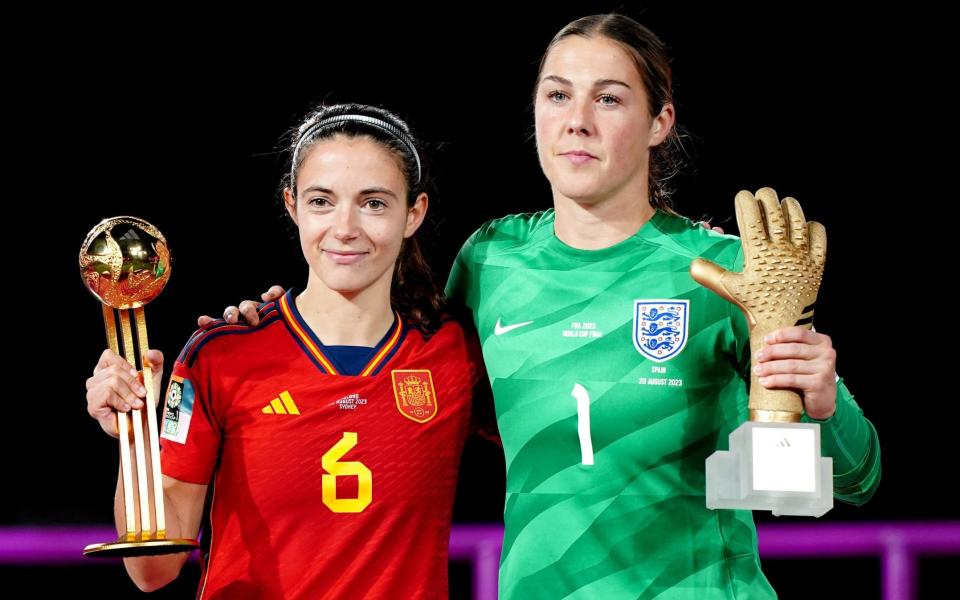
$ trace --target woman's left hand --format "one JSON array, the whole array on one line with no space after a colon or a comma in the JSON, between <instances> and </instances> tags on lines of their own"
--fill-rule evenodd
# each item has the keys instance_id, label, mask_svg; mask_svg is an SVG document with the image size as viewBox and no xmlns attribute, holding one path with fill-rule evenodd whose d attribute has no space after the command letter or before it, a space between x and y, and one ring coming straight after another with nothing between
<instances>
[{"instance_id":1,"label":"woman's left hand","mask_svg":"<svg viewBox=\"0 0 960 600\"><path fill-rule=\"evenodd\" d=\"M753 357L753 370L758 375L760 384L769 389L791 388L800 391L803 400L806 414L813 419L823 420L832 416L836 409L836 354L830 337L796 325L771 332L764 340L766 345Z\"/></svg>"}]
</instances>

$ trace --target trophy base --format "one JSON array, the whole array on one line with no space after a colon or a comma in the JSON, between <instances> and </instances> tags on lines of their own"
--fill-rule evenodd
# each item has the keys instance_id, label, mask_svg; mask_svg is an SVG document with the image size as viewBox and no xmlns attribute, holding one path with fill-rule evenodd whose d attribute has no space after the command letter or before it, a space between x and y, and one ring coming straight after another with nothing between
<instances>
[{"instance_id":1,"label":"trophy base","mask_svg":"<svg viewBox=\"0 0 960 600\"><path fill-rule=\"evenodd\" d=\"M832 458L821 456L819 423L778 423L746 422L729 435L729 451L717 451L706 460L706 506L711 509L731 509L770 510L774 515L821 516L833 507Z\"/></svg>"},{"instance_id":2,"label":"trophy base","mask_svg":"<svg viewBox=\"0 0 960 600\"><path fill-rule=\"evenodd\" d=\"M85 556L102 558L121 557L130 557L171 554L191 551L199 548L199 544L196 540L184 539L159 539L135 541L128 541L121 539L114 542L94 544L86 546L83 551Z\"/></svg>"}]
</instances>

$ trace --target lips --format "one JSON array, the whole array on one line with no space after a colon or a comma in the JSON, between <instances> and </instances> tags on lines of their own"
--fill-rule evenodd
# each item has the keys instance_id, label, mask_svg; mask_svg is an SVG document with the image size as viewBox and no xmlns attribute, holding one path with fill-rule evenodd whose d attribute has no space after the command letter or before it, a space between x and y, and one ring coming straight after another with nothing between
<instances>
[{"instance_id":1,"label":"lips","mask_svg":"<svg viewBox=\"0 0 960 600\"><path fill-rule=\"evenodd\" d=\"M335 264L346 265L354 264L361 261L367 256L368 252L352 251L323 250L324 255L331 259Z\"/></svg>"},{"instance_id":2,"label":"lips","mask_svg":"<svg viewBox=\"0 0 960 600\"><path fill-rule=\"evenodd\" d=\"M570 151L560 154L563 156L574 165L581 165L597 159L594 155L584 151Z\"/></svg>"}]
</instances>

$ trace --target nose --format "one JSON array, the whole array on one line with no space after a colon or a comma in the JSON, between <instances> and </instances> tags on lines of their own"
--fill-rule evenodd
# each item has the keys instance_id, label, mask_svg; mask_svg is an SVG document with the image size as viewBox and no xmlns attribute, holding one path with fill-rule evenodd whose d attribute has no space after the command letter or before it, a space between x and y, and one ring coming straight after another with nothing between
<instances>
[{"instance_id":1,"label":"nose","mask_svg":"<svg viewBox=\"0 0 960 600\"><path fill-rule=\"evenodd\" d=\"M351 203L347 202L340 202L335 213L334 232L335 238L340 241L346 241L356 238L359 234L359 209Z\"/></svg>"},{"instance_id":2,"label":"nose","mask_svg":"<svg viewBox=\"0 0 960 600\"><path fill-rule=\"evenodd\" d=\"M593 106L589 99L585 99L577 101L570 101L566 122L566 130L568 134L577 136L584 135L588 136L594 134Z\"/></svg>"}]
</instances>

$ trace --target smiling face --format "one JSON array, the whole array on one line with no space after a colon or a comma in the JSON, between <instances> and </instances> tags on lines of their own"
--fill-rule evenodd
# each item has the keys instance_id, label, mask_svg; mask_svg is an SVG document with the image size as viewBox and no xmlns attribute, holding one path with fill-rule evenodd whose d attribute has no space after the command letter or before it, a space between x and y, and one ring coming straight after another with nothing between
<instances>
[{"instance_id":1,"label":"smiling face","mask_svg":"<svg viewBox=\"0 0 960 600\"><path fill-rule=\"evenodd\" d=\"M650 155L650 148L663 142L673 122L673 106L667 103L657 115L650 115L647 93L635 61L621 45L607 37L571 35L554 44L545 58L536 90L535 111L537 149L541 166L555 194L582 204L595 204L624 193L646 197Z\"/></svg>"},{"instance_id":2,"label":"smiling face","mask_svg":"<svg viewBox=\"0 0 960 600\"><path fill-rule=\"evenodd\" d=\"M284 192L286 208L297 226L304 256L311 270L311 280L317 279L328 289L350 297L373 288L389 293L393 273L403 240L413 234L422 222L427 206L426 194L421 194L411 208L407 203L407 184L398 158L388 148L366 136L350 137L340 134L320 141L308 148L297 173L296 198L288 187Z\"/></svg>"}]
</instances>

